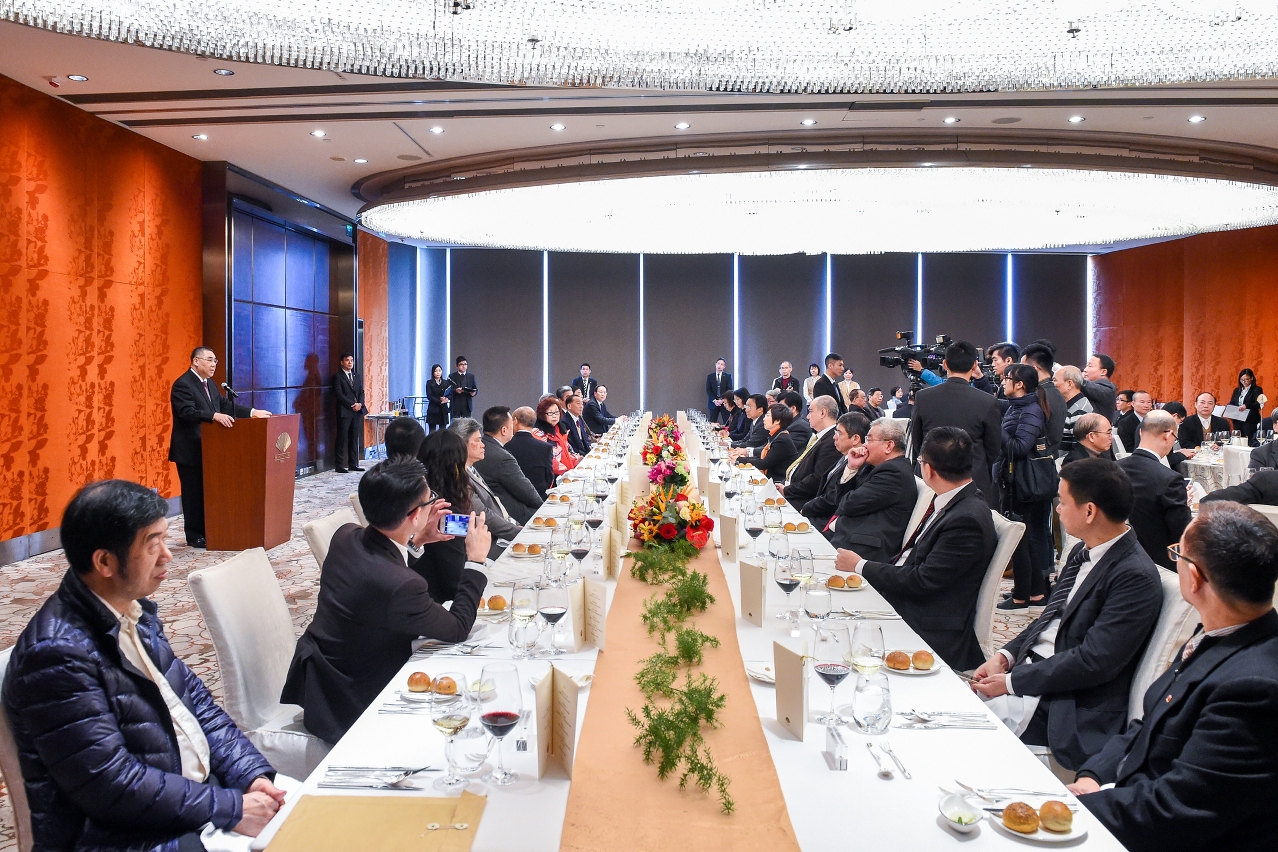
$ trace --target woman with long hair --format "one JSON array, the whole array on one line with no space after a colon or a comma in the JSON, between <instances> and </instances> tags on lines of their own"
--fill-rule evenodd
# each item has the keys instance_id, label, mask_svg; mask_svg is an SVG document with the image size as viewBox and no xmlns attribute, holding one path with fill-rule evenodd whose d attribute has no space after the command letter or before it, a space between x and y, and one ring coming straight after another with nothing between
<instances>
[{"instance_id":1,"label":"woman with long hair","mask_svg":"<svg viewBox=\"0 0 1278 852\"><path fill-rule=\"evenodd\" d=\"M467 470L467 443L458 435L447 429L439 429L428 434L419 449L417 457L427 469L427 482L437 498L449 504L449 514L468 514L472 511L471 486ZM424 544L420 557L414 557L410 551L408 566L428 581L430 598L440 603L451 599L455 596L466 561L465 538L458 538ZM472 508L478 512L484 511L478 503L474 503ZM497 536L493 535L494 547Z\"/></svg>"},{"instance_id":2,"label":"woman with long hair","mask_svg":"<svg viewBox=\"0 0 1278 852\"><path fill-rule=\"evenodd\" d=\"M1234 420L1235 428L1241 431L1244 437L1250 441L1261 421L1263 389L1257 385L1254 371L1250 368L1243 368L1238 375L1238 385L1232 393L1229 404L1247 410L1247 416L1244 421Z\"/></svg>"},{"instance_id":3,"label":"woman with long hair","mask_svg":"<svg viewBox=\"0 0 1278 852\"><path fill-rule=\"evenodd\" d=\"M558 399L552 397L542 400L537 407L537 419L535 427L532 431L533 436L551 445L552 449L552 472L557 477L575 468L580 459L570 449L567 438L567 430L562 421L565 409Z\"/></svg>"},{"instance_id":4,"label":"woman with long hair","mask_svg":"<svg viewBox=\"0 0 1278 852\"><path fill-rule=\"evenodd\" d=\"M451 396L453 389L453 384L444 374L442 365L434 364L431 369L431 377L426 386L426 395L428 399L427 418L427 428L430 432L448 425Z\"/></svg>"},{"instance_id":5,"label":"woman with long hair","mask_svg":"<svg viewBox=\"0 0 1278 852\"><path fill-rule=\"evenodd\" d=\"M1026 364L1013 364L1006 368L1002 381L1002 389L1010 404L1002 422L1002 428L1005 444L999 470L1002 474L1005 511L1020 515L1026 526L1026 532L1013 556L1014 589L1011 597L998 605L1000 610L1016 610L1045 605L1047 578L1052 566L1053 545L1050 523L1052 498L1027 501L1015 499L1014 482L1007 476L1008 468L1028 463L1035 453L1037 442L1044 437L1051 410L1045 388L1041 387L1036 368Z\"/></svg>"},{"instance_id":6,"label":"woman with long hair","mask_svg":"<svg viewBox=\"0 0 1278 852\"><path fill-rule=\"evenodd\" d=\"M745 405L750 396L749 390L743 387L735 390L731 394L733 401L735 418L730 418L729 423L728 436L731 442L737 442L745 440L752 428L753 424L747 417L745 413Z\"/></svg>"}]
</instances>

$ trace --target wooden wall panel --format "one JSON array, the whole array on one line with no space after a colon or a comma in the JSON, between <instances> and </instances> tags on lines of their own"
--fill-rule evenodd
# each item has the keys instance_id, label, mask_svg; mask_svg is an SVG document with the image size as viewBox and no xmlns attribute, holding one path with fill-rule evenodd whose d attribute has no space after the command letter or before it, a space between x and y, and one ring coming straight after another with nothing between
<instances>
[{"instance_id":1,"label":"wooden wall panel","mask_svg":"<svg viewBox=\"0 0 1278 852\"><path fill-rule=\"evenodd\" d=\"M388 319L389 291L388 242L360 229L357 236L358 290L358 315L364 322L363 353L363 367L366 405L371 413L387 411L389 374L388 367L389 336ZM375 431L372 423L366 420L364 446L369 447L375 444Z\"/></svg>"}]
</instances>

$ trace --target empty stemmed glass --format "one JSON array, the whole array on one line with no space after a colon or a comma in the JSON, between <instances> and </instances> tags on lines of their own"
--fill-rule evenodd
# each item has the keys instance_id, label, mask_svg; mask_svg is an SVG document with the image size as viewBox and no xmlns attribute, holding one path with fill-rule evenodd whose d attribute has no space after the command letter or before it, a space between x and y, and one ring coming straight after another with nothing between
<instances>
[{"instance_id":1,"label":"empty stemmed glass","mask_svg":"<svg viewBox=\"0 0 1278 852\"><path fill-rule=\"evenodd\" d=\"M788 559L790 555L789 536L784 532L780 532L769 535L768 540L768 554L774 558L783 559ZM811 578L811 565L805 575L800 565L800 573L799 578L802 582Z\"/></svg>"},{"instance_id":2,"label":"empty stemmed glass","mask_svg":"<svg viewBox=\"0 0 1278 852\"><path fill-rule=\"evenodd\" d=\"M835 689L851 672L851 640L848 625L822 623L814 626L815 638L812 656L816 673L831 689L830 708L828 713L818 717L816 721L831 727L844 725L848 721L835 711ZM810 587L808 591L812 591L817 587Z\"/></svg>"},{"instance_id":3,"label":"empty stemmed glass","mask_svg":"<svg viewBox=\"0 0 1278 852\"><path fill-rule=\"evenodd\" d=\"M484 780L494 785L501 786L512 784L520 778L518 774L505 769L502 745L504 738L519 723L522 712L522 690L517 666L509 663L490 663L483 667L480 677L478 695L481 708L480 723L497 741L498 766L484 776Z\"/></svg>"},{"instance_id":4,"label":"empty stemmed glass","mask_svg":"<svg viewBox=\"0 0 1278 852\"><path fill-rule=\"evenodd\" d=\"M548 625L551 633L550 646L540 652L539 656L545 657L561 655L565 653L557 644L561 637L558 625L567 613L569 604L569 597L568 590L561 585L546 588L539 591L537 608L540 616Z\"/></svg>"},{"instance_id":5,"label":"empty stemmed glass","mask_svg":"<svg viewBox=\"0 0 1278 852\"><path fill-rule=\"evenodd\" d=\"M466 676L459 672L447 672L437 677L435 689L431 696L430 708L432 724L446 737L445 757L448 769L445 777L436 780L433 786L437 789L450 792L466 786L468 782L458 775L454 750L455 738L469 725L474 711L471 703L465 696ZM445 684L444 691L440 691L440 682Z\"/></svg>"},{"instance_id":6,"label":"empty stemmed glass","mask_svg":"<svg viewBox=\"0 0 1278 852\"><path fill-rule=\"evenodd\" d=\"M742 511L744 511L745 504L753 501L755 491L755 487L751 478L751 475L747 470L740 475L740 482L739 491L741 498Z\"/></svg>"}]
</instances>

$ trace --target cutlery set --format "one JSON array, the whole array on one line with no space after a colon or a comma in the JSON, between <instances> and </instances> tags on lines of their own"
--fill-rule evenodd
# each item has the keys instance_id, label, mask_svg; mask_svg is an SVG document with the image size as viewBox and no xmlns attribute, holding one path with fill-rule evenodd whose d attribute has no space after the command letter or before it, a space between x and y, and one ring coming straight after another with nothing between
<instances>
[{"instance_id":1,"label":"cutlery set","mask_svg":"<svg viewBox=\"0 0 1278 852\"><path fill-rule=\"evenodd\" d=\"M417 768L393 767L330 766L326 769L324 777L317 785L322 788L357 789L415 789L410 787L401 787L402 782L421 773L442 771L430 766Z\"/></svg>"}]
</instances>

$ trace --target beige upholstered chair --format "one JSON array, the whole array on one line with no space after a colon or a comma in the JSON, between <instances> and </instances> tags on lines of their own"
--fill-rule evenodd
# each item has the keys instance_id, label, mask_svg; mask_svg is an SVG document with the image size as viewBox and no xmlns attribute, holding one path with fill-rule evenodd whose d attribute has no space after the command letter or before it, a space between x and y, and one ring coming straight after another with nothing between
<instances>
[{"instance_id":1,"label":"beige upholstered chair","mask_svg":"<svg viewBox=\"0 0 1278 852\"><path fill-rule=\"evenodd\" d=\"M1249 507L1263 515L1278 527L1278 506L1262 504L1249 504Z\"/></svg>"},{"instance_id":2,"label":"beige upholstered chair","mask_svg":"<svg viewBox=\"0 0 1278 852\"><path fill-rule=\"evenodd\" d=\"M353 511L360 526L368 527L368 523L359 500L358 494L349 494L349 501Z\"/></svg>"},{"instance_id":3,"label":"beige upholstered chair","mask_svg":"<svg viewBox=\"0 0 1278 852\"><path fill-rule=\"evenodd\" d=\"M16 839L18 852L30 852L33 845L30 811L19 761L17 747L7 713L1 700L0 703L0 772L3 776L15 819ZM13 649L12 645L0 653L0 684L2 684Z\"/></svg>"},{"instance_id":4,"label":"beige upholstered chair","mask_svg":"<svg viewBox=\"0 0 1278 852\"><path fill-rule=\"evenodd\" d=\"M354 511L349 508L343 508L332 514L320 519L309 522L303 526L303 531L312 552L321 568L327 555L332 537L339 528L347 524L359 523Z\"/></svg>"},{"instance_id":5,"label":"beige upholstered chair","mask_svg":"<svg viewBox=\"0 0 1278 852\"><path fill-rule=\"evenodd\" d=\"M1225 481L1225 486L1234 486L1246 481L1251 452L1251 448L1228 445L1222 448L1222 453Z\"/></svg>"},{"instance_id":6,"label":"beige upholstered chair","mask_svg":"<svg viewBox=\"0 0 1278 852\"><path fill-rule=\"evenodd\" d=\"M1199 622L1198 612L1181 597L1177 574L1162 568L1157 568L1162 588L1162 607L1154 630L1133 678L1129 698L1129 718L1133 720L1143 717L1143 699L1149 687L1169 666L1180 648L1192 635Z\"/></svg>"},{"instance_id":7,"label":"beige upholstered chair","mask_svg":"<svg viewBox=\"0 0 1278 852\"><path fill-rule=\"evenodd\" d=\"M907 536L912 533L921 521L927 508L934 496L934 492L928 487L920 477L914 476L917 495L916 504L909 522L906 528Z\"/></svg>"},{"instance_id":8,"label":"beige upholstered chair","mask_svg":"<svg viewBox=\"0 0 1278 852\"><path fill-rule=\"evenodd\" d=\"M995 551L979 590L974 628L983 652L987 658L993 654L993 618L1002 577L1025 530L1025 525L1020 522L1009 521L997 512L991 512L998 539Z\"/></svg>"},{"instance_id":9,"label":"beige upholstered chair","mask_svg":"<svg viewBox=\"0 0 1278 852\"><path fill-rule=\"evenodd\" d=\"M277 771L298 779L305 779L332 747L303 729L301 707L279 702L296 643L288 606L265 551L259 547L242 552L218 565L192 572L187 581L211 635L221 672L226 711Z\"/></svg>"}]
</instances>

